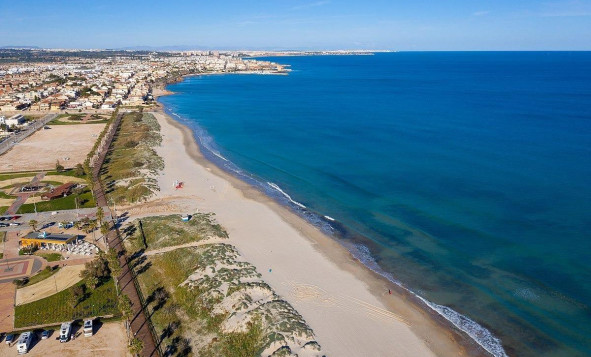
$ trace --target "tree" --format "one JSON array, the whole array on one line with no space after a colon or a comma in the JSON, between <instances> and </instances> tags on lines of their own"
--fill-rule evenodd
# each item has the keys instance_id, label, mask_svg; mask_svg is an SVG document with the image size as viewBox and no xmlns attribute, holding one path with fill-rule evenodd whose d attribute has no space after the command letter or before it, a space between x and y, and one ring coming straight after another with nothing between
<instances>
[{"instance_id":1,"label":"tree","mask_svg":"<svg viewBox=\"0 0 591 357\"><path fill-rule=\"evenodd\" d=\"M81 278L88 279L92 277L96 278L99 282L105 280L109 276L111 272L108 266L107 260L100 254L98 258L86 263L85 268L80 274Z\"/></svg>"},{"instance_id":2,"label":"tree","mask_svg":"<svg viewBox=\"0 0 591 357\"><path fill-rule=\"evenodd\" d=\"M85 171L83 165L80 163L79 163L75 166L74 171L75 175L78 176L83 176L85 175Z\"/></svg>"},{"instance_id":3,"label":"tree","mask_svg":"<svg viewBox=\"0 0 591 357\"><path fill-rule=\"evenodd\" d=\"M89 221L88 226L88 230L93 233L93 238L96 243L95 233L96 227L97 229L98 224L96 220L91 220L93 221Z\"/></svg>"},{"instance_id":4,"label":"tree","mask_svg":"<svg viewBox=\"0 0 591 357\"><path fill-rule=\"evenodd\" d=\"M56 160L56 164L55 168L57 172L63 172L65 170L64 166L60 164L59 160Z\"/></svg>"},{"instance_id":5,"label":"tree","mask_svg":"<svg viewBox=\"0 0 591 357\"><path fill-rule=\"evenodd\" d=\"M115 282L115 286L116 288L117 294L119 294L118 285L118 277L120 276L121 272L121 268L120 263L118 257L119 257L118 253L114 248L110 248L107 253L106 257L111 274Z\"/></svg>"},{"instance_id":6,"label":"tree","mask_svg":"<svg viewBox=\"0 0 591 357\"><path fill-rule=\"evenodd\" d=\"M99 222L102 223L104 216L104 211L102 207L100 205L97 209L96 214L96 216Z\"/></svg>"},{"instance_id":7,"label":"tree","mask_svg":"<svg viewBox=\"0 0 591 357\"><path fill-rule=\"evenodd\" d=\"M32 231L36 231L37 229L38 221L33 219L32 218L29 222L29 226L34 230Z\"/></svg>"},{"instance_id":8,"label":"tree","mask_svg":"<svg viewBox=\"0 0 591 357\"><path fill-rule=\"evenodd\" d=\"M95 276L91 276L86 279L86 283L88 284L91 289L96 289L96 288L99 284L99 279Z\"/></svg>"},{"instance_id":9,"label":"tree","mask_svg":"<svg viewBox=\"0 0 591 357\"><path fill-rule=\"evenodd\" d=\"M133 313L131 301L127 295L126 294L123 294L119 295L118 305L122 315L126 320L126 326L128 337L129 335L129 320L131 317Z\"/></svg>"},{"instance_id":10,"label":"tree","mask_svg":"<svg viewBox=\"0 0 591 357\"><path fill-rule=\"evenodd\" d=\"M101 234L105 237L105 245L106 243L106 236L110 230L110 226L108 222L103 222L100 227Z\"/></svg>"},{"instance_id":11,"label":"tree","mask_svg":"<svg viewBox=\"0 0 591 357\"><path fill-rule=\"evenodd\" d=\"M143 349L144 345L142 341L136 337L135 337L130 341L129 346L129 352L134 356L139 356L141 352Z\"/></svg>"},{"instance_id":12,"label":"tree","mask_svg":"<svg viewBox=\"0 0 591 357\"><path fill-rule=\"evenodd\" d=\"M71 297L69 301L71 305L74 305L71 307L75 307L78 303L84 299L86 292L86 286L83 284L80 285L75 285L72 289L71 293L72 291Z\"/></svg>"}]
</instances>

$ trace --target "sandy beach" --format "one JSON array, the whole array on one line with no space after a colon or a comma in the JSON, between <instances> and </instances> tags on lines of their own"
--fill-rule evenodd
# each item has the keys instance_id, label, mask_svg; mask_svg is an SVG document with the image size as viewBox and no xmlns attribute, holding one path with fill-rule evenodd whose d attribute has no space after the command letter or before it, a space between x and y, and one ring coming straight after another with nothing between
<instances>
[{"instance_id":1,"label":"sandy beach","mask_svg":"<svg viewBox=\"0 0 591 357\"><path fill-rule=\"evenodd\" d=\"M265 281L298 310L314 331L323 350L330 356L435 356L488 355L467 337L450 328L450 324L435 314L420 307L409 294L367 268L354 258L344 247L295 214L252 187L216 167L202 156L191 131L159 110L153 113L161 125L162 145L156 152L164 159L165 168L157 178L161 190L149 203L127 209L132 218L162 213L214 212L219 223L225 227L230 236L229 243L236 246L241 255L261 272ZM173 183L177 180L184 183L183 189L175 189Z\"/></svg>"}]
</instances>

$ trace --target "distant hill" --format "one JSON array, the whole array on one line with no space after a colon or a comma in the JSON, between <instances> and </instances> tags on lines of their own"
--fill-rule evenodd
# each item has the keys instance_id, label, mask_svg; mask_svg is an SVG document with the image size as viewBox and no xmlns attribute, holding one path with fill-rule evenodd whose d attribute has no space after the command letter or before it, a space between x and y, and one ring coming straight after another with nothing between
<instances>
[{"instance_id":1,"label":"distant hill","mask_svg":"<svg viewBox=\"0 0 591 357\"><path fill-rule=\"evenodd\" d=\"M0 49L42 49L38 46L1 46Z\"/></svg>"},{"instance_id":2,"label":"distant hill","mask_svg":"<svg viewBox=\"0 0 591 357\"><path fill-rule=\"evenodd\" d=\"M131 46L116 48L114 50L138 51L178 51L199 50L203 50L210 49L203 46L199 46L177 45L172 45L168 46Z\"/></svg>"}]
</instances>

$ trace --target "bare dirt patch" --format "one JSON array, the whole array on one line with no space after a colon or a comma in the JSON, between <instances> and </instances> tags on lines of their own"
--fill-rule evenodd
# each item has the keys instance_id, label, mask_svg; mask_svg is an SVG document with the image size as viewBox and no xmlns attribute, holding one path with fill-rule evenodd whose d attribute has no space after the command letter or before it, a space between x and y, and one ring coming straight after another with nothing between
<instances>
[{"instance_id":1,"label":"bare dirt patch","mask_svg":"<svg viewBox=\"0 0 591 357\"><path fill-rule=\"evenodd\" d=\"M41 129L31 136L0 157L0 171L5 172L10 172L36 170L44 170L55 169L55 165L57 160L66 168L74 167L78 163L82 163L85 159L101 131L103 130L104 124L90 124L88 125L56 125L52 126L47 130Z\"/></svg>"},{"instance_id":2,"label":"bare dirt patch","mask_svg":"<svg viewBox=\"0 0 591 357\"><path fill-rule=\"evenodd\" d=\"M91 337L82 337L80 326L74 329L75 333L81 335L66 343L61 343L55 338L59 335L59 331L53 331L52 335L46 340L40 340L40 335L38 332L36 341L26 356L59 357L110 356L116 356L123 357L128 356L126 344L126 334L123 322L110 322L95 327L95 334ZM7 346L3 340L0 346L0 356L18 356L17 350L15 345Z\"/></svg>"}]
</instances>

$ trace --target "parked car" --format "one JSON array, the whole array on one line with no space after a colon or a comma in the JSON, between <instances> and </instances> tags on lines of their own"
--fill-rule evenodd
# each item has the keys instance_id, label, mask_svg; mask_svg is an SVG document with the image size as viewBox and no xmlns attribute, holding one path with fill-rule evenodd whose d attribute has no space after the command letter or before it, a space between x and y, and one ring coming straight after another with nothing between
<instances>
[{"instance_id":1,"label":"parked car","mask_svg":"<svg viewBox=\"0 0 591 357\"><path fill-rule=\"evenodd\" d=\"M85 337L89 337L93 335L93 321L92 319L88 319L84 321L84 325L83 330L84 328L84 335Z\"/></svg>"},{"instance_id":2,"label":"parked car","mask_svg":"<svg viewBox=\"0 0 591 357\"><path fill-rule=\"evenodd\" d=\"M9 224L11 225L9 226L20 226L21 224L22 223L13 222Z\"/></svg>"},{"instance_id":3,"label":"parked car","mask_svg":"<svg viewBox=\"0 0 591 357\"><path fill-rule=\"evenodd\" d=\"M7 227L10 225L7 223L0 223L0 227Z\"/></svg>"},{"instance_id":4,"label":"parked car","mask_svg":"<svg viewBox=\"0 0 591 357\"><path fill-rule=\"evenodd\" d=\"M6 344L10 344L15 340L16 336L15 334L7 334L6 337L5 342Z\"/></svg>"},{"instance_id":5,"label":"parked car","mask_svg":"<svg viewBox=\"0 0 591 357\"><path fill-rule=\"evenodd\" d=\"M60 330L60 338L59 336L60 343L64 343L69 341L71 333L71 328L72 324L68 322L64 323L62 323Z\"/></svg>"},{"instance_id":6,"label":"parked car","mask_svg":"<svg viewBox=\"0 0 591 357\"><path fill-rule=\"evenodd\" d=\"M41 339L43 340L48 339L51 333L51 330L44 330L41 335Z\"/></svg>"},{"instance_id":7,"label":"parked car","mask_svg":"<svg viewBox=\"0 0 591 357\"><path fill-rule=\"evenodd\" d=\"M26 332L22 334L21 334L17 342L17 350L18 354L24 354L28 353L31 343L32 343L35 336L32 332Z\"/></svg>"}]
</instances>

